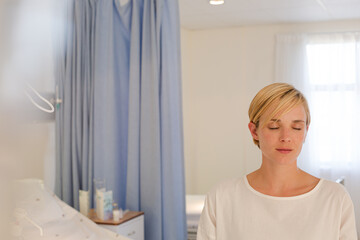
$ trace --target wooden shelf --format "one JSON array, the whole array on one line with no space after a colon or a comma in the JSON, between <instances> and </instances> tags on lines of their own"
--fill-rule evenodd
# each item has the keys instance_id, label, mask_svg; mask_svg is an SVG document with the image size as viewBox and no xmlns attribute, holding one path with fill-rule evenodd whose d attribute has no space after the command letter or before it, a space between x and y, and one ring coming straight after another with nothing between
<instances>
[{"instance_id":1,"label":"wooden shelf","mask_svg":"<svg viewBox=\"0 0 360 240\"><path fill-rule=\"evenodd\" d=\"M96 212L94 209L90 209L89 216L87 217L93 221L98 224L117 225L121 224L128 221L141 215L144 215L144 212L129 211L124 214L123 218L119 218L121 219L118 221L113 221L113 219L107 220L102 220L97 217Z\"/></svg>"}]
</instances>

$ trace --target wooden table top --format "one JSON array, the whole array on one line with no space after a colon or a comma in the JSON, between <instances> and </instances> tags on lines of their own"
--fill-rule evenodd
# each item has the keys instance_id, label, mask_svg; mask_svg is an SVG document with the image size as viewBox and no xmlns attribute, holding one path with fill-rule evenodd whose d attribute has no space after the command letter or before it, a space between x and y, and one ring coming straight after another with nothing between
<instances>
[{"instance_id":1,"label":"wooden table top","mask_svg":"<svg viewBox=\"0 0 360 240\"><path fill-rule=\"evenodd\" d=\"M114 221L113 219L107 220L102 220L97 217L96 212L94 209L90 209L89 216L87 217L93 221L98 224L117 225L121 224L128 221L141 215L144 215L144 212L128 211L124 214L123 218L119 218L121 219L118 221Z\"/></svg>"}]
</instances>

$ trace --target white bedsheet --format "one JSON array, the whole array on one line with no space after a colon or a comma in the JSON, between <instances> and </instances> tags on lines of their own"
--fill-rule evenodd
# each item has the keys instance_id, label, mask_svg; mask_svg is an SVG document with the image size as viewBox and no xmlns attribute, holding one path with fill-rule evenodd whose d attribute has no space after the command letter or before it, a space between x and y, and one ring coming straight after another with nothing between
<instances>
[{"instance_id":1,"label":"white bedsheet","mask_svg":"<svg viewBox=\"0 0 360 240\"><path fill-rule=\"evenodd\" d=\"M129 239L101 227L97 225L89 219L62 201L45 188L41 180L33 179L17 181L14 186L16 203L14 218L12 221L12 231L15 239L31 240L40 239L48 240L52 239L61 240L80 240L84 239L95 240L124 240Z\"/></svg>"}]
</instances>

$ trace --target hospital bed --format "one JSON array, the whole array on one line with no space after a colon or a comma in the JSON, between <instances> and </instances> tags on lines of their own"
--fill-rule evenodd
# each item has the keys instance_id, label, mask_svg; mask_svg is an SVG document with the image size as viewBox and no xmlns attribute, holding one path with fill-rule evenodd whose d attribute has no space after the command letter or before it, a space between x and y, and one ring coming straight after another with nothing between
<instances>
[{"instance_id":1,"label":"hospital bed","mask_svg":"<svg viewBox=\"0 0 360 240\"><path fill-rule=\"evenodd\" d=\"M198 224L203 207L204 207L205 195L186 195L186 206L187 226L188 240L194 240L196 239Z\"/></svg>"},{"instance_id":2,"label":"hospital bed","mask_svg":"<svg viewBox=\"0 0 360 240\"><path fill-rule=\"evenodd\" d=\"M100 240L126 240L127 238L103 228L97 225L92 221L62 201L49 191L45 187L42 181L37 179L28 179L24 180L19 180L14 183L15 207L12 221L12 233L13 239L26 240L36 240L40 239L47 240L53 239L60 240Z\"/></svg>"}]
</instances>

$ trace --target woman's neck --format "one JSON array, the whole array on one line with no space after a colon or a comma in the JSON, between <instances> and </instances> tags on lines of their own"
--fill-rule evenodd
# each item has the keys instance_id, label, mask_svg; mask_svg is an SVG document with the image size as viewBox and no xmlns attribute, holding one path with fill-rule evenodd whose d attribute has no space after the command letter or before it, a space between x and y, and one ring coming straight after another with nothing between
<instances>
[{"instance_id":1,"label":"woman's neck","mask_svg":"<svg viewBox=\"0 0 360 240\"><path fill-rule=\"evenodd\" d=\"M310 190L317 185L318 179L310 175L298 168L296 164L282 165L276 167L269 165L263 163L259 169L252 173L250 173L247 177L249 184L256 190L265 194L273 196L293 196L301 194Z\"/></svg>"},{"instance_id":2,"label":"woman's neck","mask_svg":"<svg viewBox=\"0 0 360 240\"><path fill-rule=\"evenodd\" d=\"M268 164L263 162L261 166L257 171L259 175L264 181L269 183L272 184L282 185L286 185L293 182L297 182L304 172L298 168L297 164L295 162L291 164L281 164L277 165L273 164Z\"/></svg>"}]
</instances>

